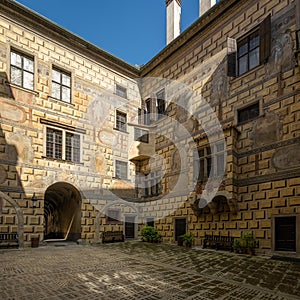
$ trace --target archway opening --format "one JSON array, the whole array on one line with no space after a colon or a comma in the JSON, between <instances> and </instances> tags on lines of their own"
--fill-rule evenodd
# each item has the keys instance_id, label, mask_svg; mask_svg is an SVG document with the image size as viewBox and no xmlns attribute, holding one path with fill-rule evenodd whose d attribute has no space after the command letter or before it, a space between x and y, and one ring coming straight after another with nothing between
<instances>
[{"instance_id":1,"label":"archway opening","mask_svg":"<svg viewBox=\"0 0 300 300\"><path fill-rule=\"evenodd\" d=\"M56 240L77 241L81 235L81 197L79 192L73 185L63 182L59 182L49 186L45 193L44 216L45 220L44 237L45 240L53 239Z\"/></svg>"}]
</instances>

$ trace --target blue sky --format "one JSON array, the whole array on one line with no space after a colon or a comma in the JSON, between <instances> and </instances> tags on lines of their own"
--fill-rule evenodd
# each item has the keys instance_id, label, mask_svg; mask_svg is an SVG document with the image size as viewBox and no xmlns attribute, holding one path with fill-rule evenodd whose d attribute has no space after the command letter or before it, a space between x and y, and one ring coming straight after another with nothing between
<instances>
[{"instance_id":1,"label":"blue sky","mask_svg":"<svg viewBox=\"0 0 300 300\"><path fill-rule=\"evenodd\" d=\"M74 0L18 0L18 2L46 17L57 24L129 63L141 65L146 63L160 51L166 44L165 37L166 33L165 0L88 0L84 1ZM198 18L199 4L199 0L183 0L182 9L182 18L181 23L182 31L190 25Z\"/></svg>"}]
</instances>

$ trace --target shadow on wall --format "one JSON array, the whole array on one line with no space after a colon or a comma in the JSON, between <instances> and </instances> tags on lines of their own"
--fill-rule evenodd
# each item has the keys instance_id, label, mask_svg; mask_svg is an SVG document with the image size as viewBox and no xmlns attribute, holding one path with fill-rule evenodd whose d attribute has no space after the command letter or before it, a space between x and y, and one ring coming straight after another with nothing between
<instances>
[{"instance_id":1,"label":"shadow on wall","mask_svg":"<svg viewBox=\"0 0 300 300\"><path fill-rule=\"evenodd\" d=\"M6 84L7 80L6 73L0 72L0 102L1 107L0 112L0 232L5 233L17 233L20 247L24 247L24 221L22 208L26 208L28 204L26 200L24 201L25 194L21 182L19 175L18 158L18 152L16 147L8 142L3 128L12 133L14 129L12 125L5 123L10 120L6 117L14 112L14 106L10 104L9 100L14 99L10 87Z\"/></svg>"}]
</instances>

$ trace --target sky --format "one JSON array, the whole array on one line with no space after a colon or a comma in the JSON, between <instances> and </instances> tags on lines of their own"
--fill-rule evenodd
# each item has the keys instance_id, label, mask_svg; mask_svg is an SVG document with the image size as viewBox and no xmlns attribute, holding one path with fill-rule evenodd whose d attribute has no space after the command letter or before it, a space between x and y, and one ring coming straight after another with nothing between
<instances>
[{"instance_id":1,"label":"sky","mask_svg":"<svg viewBox=\"0 0 300 300\"><path fill-rule=\"evenodd\" d=\"M74 0L18 0L18 2L86 40L96 45L104 50L133 65L141 65L145 64L166 46L166 15L165 0L88 0L84 1ZM181 31L183 31L197 19L199 14L199 0L182 0Z\"/></svg>"}]
</instances>

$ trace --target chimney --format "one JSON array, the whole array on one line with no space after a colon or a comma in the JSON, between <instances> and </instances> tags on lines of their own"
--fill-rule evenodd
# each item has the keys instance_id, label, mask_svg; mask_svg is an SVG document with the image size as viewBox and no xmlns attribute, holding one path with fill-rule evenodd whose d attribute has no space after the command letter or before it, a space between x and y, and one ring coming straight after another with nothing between
<instances>
[{"instance_id":1,"label":"chimney","mask_svg":"<svg viewBox=\"0 0 300 300\"><path fill-rule=\"evenodd\" d=\"M167 44L168 44L173 41L176 37L180 35L180 28L181 10L182 0L166 0L167 20L167 27L166 38Z\"/></svg>"},{"instance_id":2,"label":"chimney","mask_svg":"<svg viewBox=\"0 0 300 300\"><path fill-rule=\"evenodd\" d=\"M214 5L216 4L216 0L199 0L199 15L200 17Z\"/></svg>"}]
</instances>

